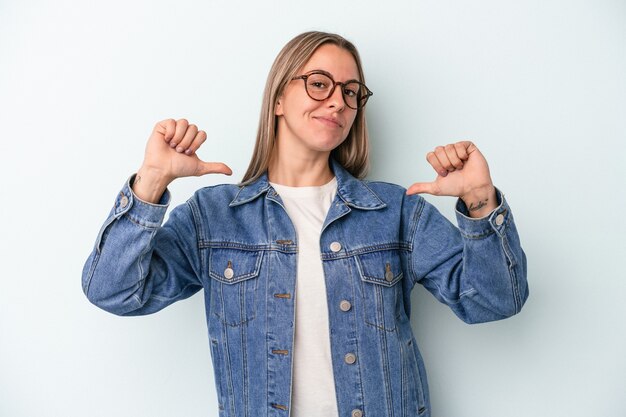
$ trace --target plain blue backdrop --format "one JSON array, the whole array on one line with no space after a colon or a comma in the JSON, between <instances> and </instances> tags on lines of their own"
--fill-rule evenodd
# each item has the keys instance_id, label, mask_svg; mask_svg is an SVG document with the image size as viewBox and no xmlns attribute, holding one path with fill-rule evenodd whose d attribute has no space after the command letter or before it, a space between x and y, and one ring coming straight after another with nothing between
<instances>
[{"instance_id":1,"label":"plain blue backdrop","mask_svg":"<svg viewBox=\"0 0 626 417\"><path fill-rule=\"evenodd\" d=\"M427 364L435 417L626 416L626 325L623 221L626 133L626 2L605 0L459 1L230 1L40 1L0 3L0 173L2 180L0 247L0 416L207 416L218 415L201 294L150 317L118 318L89 305L79 285L82 266L120 186L141 164L145 142L156 120L185 117L207 131L209 138L199 153L205 160L224 161L235 171L232 178L216 176L179 180L171 186L175 205L185 200L200 186L240 180L251 156L265 78L275 55L291 37L310 28L338 32L356 43L362 55L368 86L375 92L367 108L373 150L371 178L407 185L435 177L424 157L435 146L466 139L474 140L488 160L495 184L505 192L513 210L529 262L530 299L521 314L506 321L474 326L465 325L420 287L414 291L412 323ZM427 197L452 219L454 199Z\"/></svg>"}]
</instances>

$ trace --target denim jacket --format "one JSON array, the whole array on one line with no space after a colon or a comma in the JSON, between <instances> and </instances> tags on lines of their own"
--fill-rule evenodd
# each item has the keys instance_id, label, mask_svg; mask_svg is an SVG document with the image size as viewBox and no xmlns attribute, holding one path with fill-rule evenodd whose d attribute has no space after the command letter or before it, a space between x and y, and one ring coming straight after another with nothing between
<instances>
[{"instance_id":1,"label":"denim jacket","mask_svg":"<svg viewBox=\"0 0 626 417\"><path fill-rule=\"evenodd\" d=\"M431 416L425 367L410 325L411 289L419 282L467 324L503 319L519 312L528 295L525 258L510 209L501 192L497 190L499 206L486 218L471 219L461 199L457 203L458 229L419 195L405 195L405 189L394 184L357 180L331 158L331 167L337 179L337 193L326 217L320 237L321 258L326 286L333 374L340 417L372 417ZM298 237L280 198L264 175L248 186L220 185L203 188L171 212L168 221L161 226L171 196L167 190L158 205L143 202L131 192L132 176L124 186L96 240L94 249L84 266L82 287L90 302L116 315L147 315L203 290L220 417L289 417L290 411Z\"/></svg>"}]
</instances>

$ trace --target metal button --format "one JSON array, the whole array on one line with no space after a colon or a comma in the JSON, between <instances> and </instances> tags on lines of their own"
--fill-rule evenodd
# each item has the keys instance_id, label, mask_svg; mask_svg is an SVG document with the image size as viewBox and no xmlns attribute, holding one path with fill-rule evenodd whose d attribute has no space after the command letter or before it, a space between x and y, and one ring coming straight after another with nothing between
<instances>
[{"instance_id":1,"label":"metal button","mask_svg":"<svg viewBox=\"0 0 626 417\"><path fill-rule=\"evenodd\" d=\"M330 248L332 252L338 252L340 251L342 247L340 243L335 241L330 244Z\"/></svg>"},{"instance_id":2,"label":"metal button","mask_svg":"<svg viewBox=\"0 0 626 417\"><path fill-rule=\"evenodd\" d=\"M504 215L502 214L500 214L496 216L495 221L496 225L500 226L501 225L503 224L504 220Z\"/></svg>"},{"instance_id":3,"label":"metal button","mask_svg":"<svg viewBox=\"0 0 626 417\"><path fill-rule=\"evenodd\" d=\"M123 194L120 200L120 205L123 209L124 208L128 205L129 200L127 196Z\"/></svg>"},{"instance_id":4,"label":"metal button","mask_svg":"<svg viewBox=\"0 0 626 417\"><path fill-rule=\"evenodd\" d=\"M347 364L354 364L356 361L356 355L353 353L349 353L345 355L344 360Z\"/></svg>"},{"instance_id":5,"label":"metal button","mask_svg":"<svg viewBox=\"0 0 626 417\"><path fill-rule=\"evenodd\" d=\"M347 300L342 300L340 303L340 309L345 312L349 311L351 308L351 303Z\"/></svg>"},{"instance_id":6,"label":"metal button","mask_svg":"<svg viewBox=\"0 0 626 417\"><path fill-rule=\"evenodd\" d=\"M234 272L232 268L229 267L224 270L224 277L228 279L230 279L234 276Z\"/></svg>"},{"instance_id":7,"label":"metal button","mask_svg":"<svg viewBox=\"0 0 626 417\"><path fill-rule=\"evenodd\" d=\"M394 279L394 275L392 271L390 270L388 270L385 274L385 279L390 282Z\"/></svg>"},{"instance_id":8,"label":"metal button","mask_svg":"<svg viewBox=\"0 0 626 417\"><path fill-rule=\"evenodd\" d=\"M391 269L391 267L390 263L386 263L385 270L385 277L386 281L390 282L393 281L394 277L394 275Z\"/></svg>"},{"instance_id":9,"label":"metal button","mask_svg":"<svg viewBox=\"0 0 626 417\"><path fill-rule=\"evenodd\" d=\"M363 416L363 412L359 409L353 409L351 413L351 417L361 417Z\"/></svg>"}]
</instances>

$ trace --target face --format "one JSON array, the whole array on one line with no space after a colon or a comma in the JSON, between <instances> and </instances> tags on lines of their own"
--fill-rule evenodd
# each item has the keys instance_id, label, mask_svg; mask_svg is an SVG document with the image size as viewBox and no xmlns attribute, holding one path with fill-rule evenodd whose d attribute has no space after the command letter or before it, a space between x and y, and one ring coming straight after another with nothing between
<instances>
[{"instance_id":1,"label":"face","mask_svg":"<svg viewBox=\"0 0 626 417\"><path fill-rule=\"evenodd\" d=\"M278 118L277 140L280 146L287 147L294 152L328 153L342 143L346 138L355 119L357 111L348 107L343 100L340 86L336 87L332 95L324 101L317 101L310 98L306 92L303 79L291 80L277 103L275 113ZM344 49L332 44L321 45L297 74L302 75L317 70L322 70L330 74L335 81L359 80L358 68L352 55Z\"/></svg>"}]
</instances>

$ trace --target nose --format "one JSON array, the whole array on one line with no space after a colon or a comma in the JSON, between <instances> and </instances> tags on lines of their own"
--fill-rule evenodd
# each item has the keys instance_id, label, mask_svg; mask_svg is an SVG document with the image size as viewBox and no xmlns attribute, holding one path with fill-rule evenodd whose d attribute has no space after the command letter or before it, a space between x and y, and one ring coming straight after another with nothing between
<instances>
[{"instance_id":1,"label":"nose","mask_svg":"<svg viewBox=\"0 0 626 417\"><path fill-rule=\"evenodd\" d=\"M346 105L342 93L343 86L336 84L332 93L327 99L328 106L334 108L338 109L340 112Z\"/></svg>"}]
</instances>

